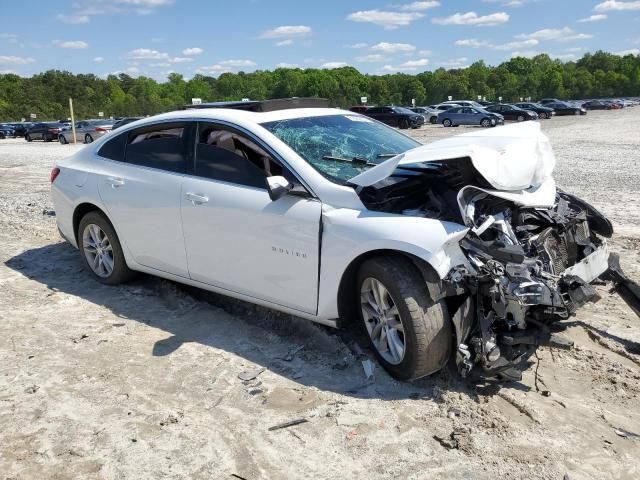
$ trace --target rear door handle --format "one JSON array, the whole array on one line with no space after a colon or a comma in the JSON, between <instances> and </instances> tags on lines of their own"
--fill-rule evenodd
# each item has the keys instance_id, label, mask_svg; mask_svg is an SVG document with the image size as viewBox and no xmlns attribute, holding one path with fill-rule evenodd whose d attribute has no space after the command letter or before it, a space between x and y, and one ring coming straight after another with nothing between
<instances>
[{"instance_id":1,"label":"rear door handle","mask_svg":"<svg viewBox=\"0 0 640 480\"><path fill-rule=\"evenodd\" d=\"M207 203L210 199L206 196L201 194L197 194L192 192L188 192L185 194L185 198L190 201L191 201L193 205L199 205Z\"/></svg>"},{"instance_id":2,"label":"rear door handle","mask_svg":"<svg viewBox=\"0 0 640 480\"><path fill-rule=\"evenodd\" d=\"M118 188L124 185L125 184L124 180L120 178L109 177L108 176L107 181L112 187L113 188Z\"/></svg>"}]
</instances>

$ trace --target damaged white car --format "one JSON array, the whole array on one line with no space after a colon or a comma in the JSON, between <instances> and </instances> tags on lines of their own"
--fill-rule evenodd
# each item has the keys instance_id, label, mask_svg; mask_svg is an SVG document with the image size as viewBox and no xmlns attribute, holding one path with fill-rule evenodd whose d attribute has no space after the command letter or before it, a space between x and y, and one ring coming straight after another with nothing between
<instances>
[{"instance_id":1,"label":"damaged white car","mask_svg":"<svg viewBox=\"0 0 640 480\"><path fill-rule=\"evenodd\" d=\"M260 111L214 108L173 112L134 122L84 148L74 156L58 163L52 172L52 194L61 235L80 250L83 261L96 280L113 285L127 280L137 270L246 300L333 326L352 320L360 321L382 366L399 379L413 379L438 371L452 358L463 376L473 373L517 379L537 345L569 345L553 333L554 322L568 318L583 304L598 297L590 282L609 279L637 312L640 297L637 285L623 276L603 239L612 235L611 223L587 203L556 188L552 176L555 159L549 142L536 122L478 131L424 146L390 127L352 112L325 108L267 109Z\"/></svg>"}]
</instances>

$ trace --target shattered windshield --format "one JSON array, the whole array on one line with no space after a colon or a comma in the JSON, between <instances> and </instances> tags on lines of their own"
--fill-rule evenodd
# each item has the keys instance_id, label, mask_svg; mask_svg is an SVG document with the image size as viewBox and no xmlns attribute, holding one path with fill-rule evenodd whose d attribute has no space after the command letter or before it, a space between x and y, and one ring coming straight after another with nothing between
<instances>
[{"instance_id":1,"label":"shattered windshield","mask_svg":"<svg viewBox=\"0 0 640 480\"><path fill-rule=\"evenodd\" d=\"M265 123L261 125L278 137L323 175L333 181L343 182L388 159L395 155L420 146L420 143L390 128L361 115L341 115L336 115L289 119Z\"/></svg>"}]
</instances>

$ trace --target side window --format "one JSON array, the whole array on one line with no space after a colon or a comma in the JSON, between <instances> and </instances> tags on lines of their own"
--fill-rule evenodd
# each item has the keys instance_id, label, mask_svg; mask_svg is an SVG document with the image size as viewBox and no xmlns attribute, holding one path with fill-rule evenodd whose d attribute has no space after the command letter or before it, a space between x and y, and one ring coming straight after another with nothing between
<instances>
[{"instance_id":1,"label":"side window","mask_svg":"<svg viewBox=\"0 0 640 480\"><path fill-rule=\"evenodd\" d=\"M196 146L196 160L195 175L202 177L258 188L266 188L264 179L268 176L284 175L282 167L274 161L270 154L253 141L240 133L222 126L203 123L199 123L198 138Z\"/></svg>"},{"instance_id":2,"label":"side window","mask_svg":"<svg viewBox=\"0 0 640 480\"><path fill-rule=\"evenodd\" d=\"M183 122L173 124L160 124L149 127L143 127L129 132L125 155L125 163L155 168L185 174L187 165L187 125Z\"/></svg>"},{"instance_id":3,"label":"side window","mask_svg":"<svg viewBox=\"0 0 640 480\"><path fill-rule=\"evenodd\" d=\"M106 142L104 144L98 151L98 155L112 160L120 161L124 161L125 153L125 149L127 137L126 133L117 135Z\"/></svg>"}]
</instances>

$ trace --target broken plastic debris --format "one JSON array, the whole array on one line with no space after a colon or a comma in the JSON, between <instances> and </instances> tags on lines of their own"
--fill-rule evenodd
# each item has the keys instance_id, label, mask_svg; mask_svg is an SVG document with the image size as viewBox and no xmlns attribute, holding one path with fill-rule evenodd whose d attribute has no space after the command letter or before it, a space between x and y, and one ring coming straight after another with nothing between
<instances>
[{"instance_id":1,"label":"broken plastic debris","mask_svg":"<svg viewBox=\"0 0 640 480\"><path fill-rule=\"evenodd\" d=\"M246 382L246 381L250 381L254 379L263 372L265 371L265 367L262 367L252 371L247 371L241 372L238 376L239 379Z\"/></svg>"},{"instance_id":2,"label":"broken plastic debris","mask_svg":"<svg viewBox=\"0 0 640 480\"><path fill-rule=\"evenodd\" d=\"M367 359L362 361L362 364L367 380L372 380L374 376L375 365L372 361Z\"/></svg>"}]
</instances>

